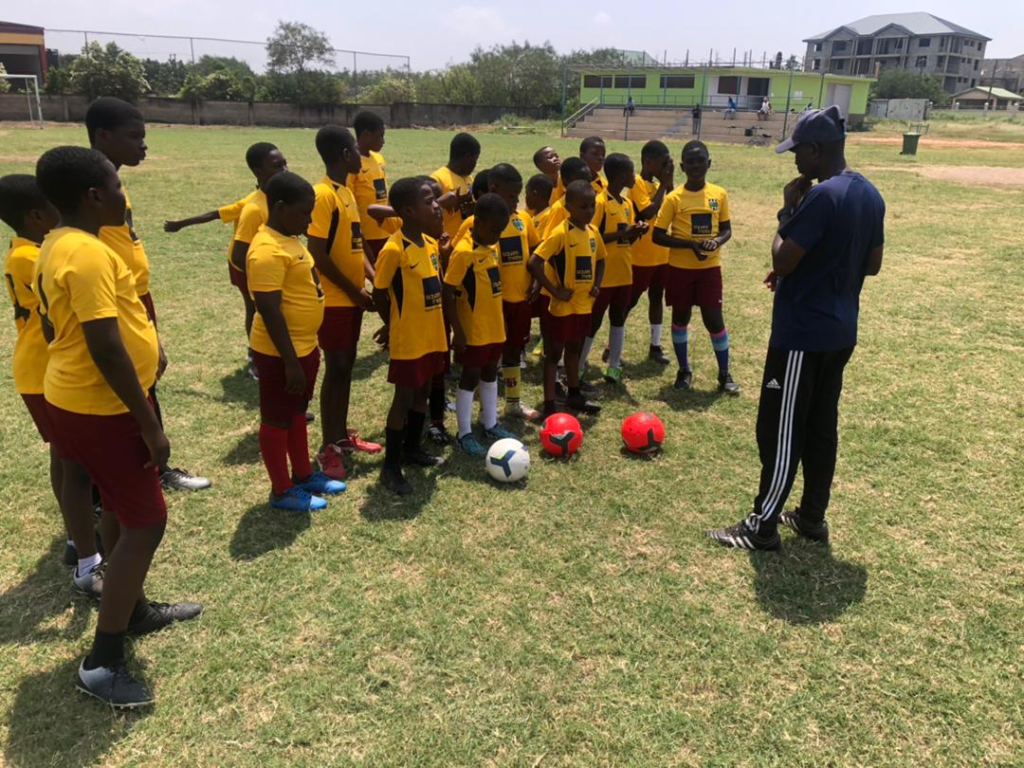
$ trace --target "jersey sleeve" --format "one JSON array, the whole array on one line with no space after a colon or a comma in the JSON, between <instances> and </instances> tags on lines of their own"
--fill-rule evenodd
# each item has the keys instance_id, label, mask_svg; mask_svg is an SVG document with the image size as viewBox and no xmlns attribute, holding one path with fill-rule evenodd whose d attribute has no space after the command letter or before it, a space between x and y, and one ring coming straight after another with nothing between
<instances>
[{"instance_id":1,"label":"jersey sleeve","mask_svg":"<svg viewBox=\"0 0 1024 768\"><path fill-rule=\"evenodd\" d=\"M234 242L241 242L247 244L251 243L257 232L262 224L259 208L254 204L250 203L245 206L240 216L238 227L235 234Z\"/></svg>"},{"instance_id":2,"label":"jersey sleeve","mask_svg":"<svg viewBox=\"0 0 1024 768\"><path fill-rule=\"evenodd\" d=\"M231 223L238 220L248 201L249 195L232 203L222 206L218 210L218 216L223 223Z\"/></svg>"},{"instance_id":3,"label":"jersey sleeve","mask_svg":"<svg viewBox=\"0 0 1024 768\"><path fill-rule=\"evenodd\" d=\"M567 213L563 203L562 205L560 200L559 203L552 207L543 235L544 238L548 238L555 232L556 228L564 222L567 216Z\"/></svg>"},{"instance_id":4,"label":"jersey sleeve","mask_svg":"<svg viewBox=\"0 0 1024 768\"><path fill-rule=\"evenodd\" d=\"M779 230L779 235L784 239L791 239L806 251L810 250L820 242L828 226L831 206L828 195L820 192L818 186L808 192L801 204L792 218L785 223Z\"/></svg>"},{"instance_id":5,"label":"jersey sleeve","mask_svg":"<svg viewBox=\"0 0 1024 768\"><path fill-rule=\"evenodd\" d=\"M607 259L607 248L599 232L596 241L596 250L595 257L596 261L601 261Z\"/></svg>"},{"instance_id":6,"label":"jersey sleeve","mask_svg":"<svg viewBox=\"0 0 1024 768\"><path fill-rule=\"evenodd\" d=\"M259 243L249 251L247 258L247 276L249 288L253 293L262 292L270 293L283 290L287 269L287 257L282 253L271 243Z\"/></svg>"},{"instance_id":7,"label":"jersey sleeve","mask_svg":"<svg viewBox=\"0 0 1024 768\"><path fill-rule=\"evenodd\" d=\"M546 262L559 252L563 250L563 231L557 230L542 241L536 250L534 254Z\"/></svg>"},{"instance_id":8,"label":"jersey sleeve","mask_svg":"<svg viewBox=\"0 0 1024 768\"><path fill-rule=\"evenodd\" d=\"M591 222L598 232L598 239L602 240L605 229L606 203L606 197L602 194L597 196L595 203L595 214Z\"/></svg>"},{"instance_id":9,"label":"jersey sleeve","mask_svg":"<svg viewBox=\"0 0 1024 768\"><path fill-rule=\"evenodd\" d=\"M470 237L471 228L474 220L474 216L471 216L465 220L460 227L453 241L456 246L464 240Z\"/></svg>"},{"instance_id":10,"label":"jersey sleeve","mask_svg":"<svg viewBox=\"0 0 1024 768\"><path fill-rule=\"evenodd\" d=\"M721 197L719 212L719 224L730 222L730 215L728 198L728 194L723 190Z\"/></svg>"},{"instance_id":11,"label":"jersey sleeve","mask_svg":"<svg viewBox=\"0 0 1024 768\"><path fill-rule=\"evenodd\" d=\"M530 252L534 251L540 243L540 236L533 222L532 217L528 216L522 216L521 219L524 223L527 240L527 242Z\"/></svg>"},{"instance_id":12,"label":"jersey sleeve","mask_svg":"<svg viewBox=\"0 0 1024 768\"><path fill-rule=\"evenodd\" d=\"M10 279L8 285L12 300L16 307L30 311L38 305L39 301L32 289L34 277L35 259L29 257L18 249L10 257L7 265Z\"/></svg>"},{"instance_id":13,"label":"jersey sleeve","mask_svg":"<svg viewBox=\"0 0 1024 768\"><path fill-rule=\"evenodd\" d=\"M307 231L307 236L326 240L329 236L333 216L337 208L337 199L334 192L322 185L316 185L315 190L315 202L311 217L311 222Z\"/></svg>"},{"instance_id":14,"label":"jersey sleeve","mask_svg":"<svg viewBox=\"0 0 1024 768\"><path fill-rule=\"evenodd\" d=\"M63 286L69 297L71 309L80 323L117 317L116 290L116 271L119 261L106 253L100 248L89 245L81 245L74 254L73 267L66 269L63 275Z\"/></svg>"},{"instance_id":15,"label":"jersey sleeve","mask_svg":"<svg viewBox=\"0 0 1024 768\"><path fill-rule=\"evenodd\" d=\"M457 247L451 256L449 262L448 267L444 275L443 282L447 285L454 287L461 285L469 269L472 257L472 251L464 248Z\"/></svg>"},{"instance_id":16,"label":"jersey sleeve","mask_svg":"<svg viewBox=\"0 0 1024 768\"><path fill-rule=\"evenodd\" d=\"M672 223L676 213L676 201L674 196L666 196L664 199L654 223L655 228L663 229L671 234Z\"/></svg>"},{"instance_id":17,"label":"jersey sleeve","mask_svg":"<svg viewBox=\"0 0 1024 768\"><path fill-rule=\"evenodd\" d=\"M445 177L448 175L443 173L443 169L439 169L430 174L430 178L436 181L441 187L443 194L452 191L452 187L450 183L450 179Z\"/></svg>"},{"instance_id":18,"label":"jersey sleeve","mask_svg":"<svg viewBox=\"0 0 1024 768\"><path fill-rule=\"evenodd\" d=\"M630 190L629 196L634 206L635 212L638 214L643 211L651 205L652 201L646 190L645 185L641 178L638 175L633 186Z\"/></svg>"},{"instance_id":19,"label":"jersey sleeve","mask_svg":"<svg viewBox=\"0 0 1024 768\"><path fill-rule=\"evenodd\" d=\"M399 248L389 241L382 249L379 254L375 264L374 287L379 290L387 290L391 285L399 265L400 252Z\"/></svg>"}]
</instances>

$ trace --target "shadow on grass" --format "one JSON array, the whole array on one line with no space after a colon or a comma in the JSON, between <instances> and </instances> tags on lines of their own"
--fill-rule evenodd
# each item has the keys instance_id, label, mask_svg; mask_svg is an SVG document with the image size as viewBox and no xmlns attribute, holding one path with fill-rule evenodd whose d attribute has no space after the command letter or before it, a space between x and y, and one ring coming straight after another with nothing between
<instances>
[{"instance_id":1,"label":"shadow on grass","mask_svg":"<svg viewBox=\"0 0 1024 768\"><path fill-rule=\"evenodd\" d=\"M659 391L658 398L674 411L707 411L726 395L715 391L692 390L688 391L676 390L672 383L666 383Z\"/></svg>"},{"instance_id":2,"label":"shadow on grass","mask_svg":"<svg viewBox=\"0 0 1024 768\"><path fill-rule=\"evenodd\" d=\"M312 513L297 513L275 510L265 502L254 505L241 517L229 547L231 557L235 560L243 561L256 559L272 551L289 547L301 533L310 527Z\"/></svg>"},{"instance_id":3,"label":"shadow on grass","mask_svg":"<svg viewBox=\"0 0 1024 768\"><path fill-rule=\"evenodd\" d=\"M374 342L370 355L358 355L353 368L353 381L369 378L379 368L388 364L388 354Z\"/></svg>"},{"instance_id":4,"label":"shadow on grass","mask_svg":"<svg viewBox=\"0 0 1024 768\"><path fill-rule=\"evenodd\" d=\"M70 570L61 564L60 558L65 544L63 537L58 537L41 557L25 580L0 595L0 644L36 644L53 640L68 640L80 637L88 625L91 611L90 605L86 598L73 598L70 580ZM46 626L47 622L65 613L70 605L72 612L70 620L59 626Z\"/></svg>"},{"instance_id":5,"label":"shadow on grass","mask_svg":"<svg viewBox=\"0 0 1024 768\"><path fill-rule=\"evenodd\" d=\"M407 496L398 496L383 486L379 481L375 480L366 489L365 499L360 509L360 515L369 522L382 522L412 520L419 516L423 509L435 494L439 475L453 471L450 458L442 468L403 467L404 476L413 489L413 493Z\"/></svg>"},{"instance_id":6,"label":"shadow on grass","mask_svg":"<svg viewBox=\"0 0 1024 768\"><path fill-rule=\"evenodd\" d=\"M863 566L833 558L831 548L796 538L785 543L782 553L750 552L750 559L755 572L754 583L757 599L763 610L775 617L797 625L821 624L834 621L851 606L864 599L868 576Z\"/></svg>"},{"instance_id":7,"label":"shadow on grass","mask_svg":"<svg viewBox=\"0 0 1024 768\"><path fill-rule=\"evenodd\" d=\"M90 699L74 690L74 681L80 659L76 658L51 669L37 673L23 680L18 687L6 721L8 736L1 762L11 766L86 766L103 764L103 757L117 741L128 736L133 726L148 713L145 709L129 714L118 714L96 700Z\"/></svg>"},{"instance_id":8,"label":"shadow on grass","mask_svg":"<svg viewBox=\"0 0 1024 768\"><path fill-rule=\"evenodd\" d=\"M251 408L257 408L259 404L259 394L258 383L250 377L245 367L241 367L222 377L221 382L223 390L223 395L220 400L227 403L239 403Z\"/></svg>"},{"instance_id":9,"label":"shadow on grass","mask_svg":"<svg viewBox=\"0 0 1024 768\"><path fill-rule=\"evenodd\" d=\"M222 459L223 464L232 466L243 465L257 464L261 462L259 443L259 435L257 431L247 433L240 438L235 445Z\"/></svg>"}]
</instances>

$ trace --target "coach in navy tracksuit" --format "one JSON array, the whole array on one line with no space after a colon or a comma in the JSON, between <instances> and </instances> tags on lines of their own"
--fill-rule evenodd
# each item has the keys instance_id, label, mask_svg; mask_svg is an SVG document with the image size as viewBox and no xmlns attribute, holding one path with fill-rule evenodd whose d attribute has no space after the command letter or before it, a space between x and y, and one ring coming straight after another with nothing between
<instances>
[{"instance_id":1,"label":"coach in navy tracksuit","mask_svg":"<svg viewBox=\"0 0 1024 768\"><path fill-rule=\"evenodd\" d=\"M827 544L829 533L825 518L836 461L838 408L843 372L856 344L860 294L865 276L879 273L883 256L885 203L871 182L847 166L844 154L845 124L838 106L802 113L791 137L777 147L776 152L793 151L800 175L784 188L784 207L777 213L780 225L772 247L773 269L764 282L775 292L772 329L764 370L756 432L762 468L759 492L749 517L731 528L709 531L709 536L723 546L776 551L781 546L777 528L780 522L806 538ZM782 512L799 464L803 464L804 490L800 504L794 511Z\"/></svg>"}]
</instances>

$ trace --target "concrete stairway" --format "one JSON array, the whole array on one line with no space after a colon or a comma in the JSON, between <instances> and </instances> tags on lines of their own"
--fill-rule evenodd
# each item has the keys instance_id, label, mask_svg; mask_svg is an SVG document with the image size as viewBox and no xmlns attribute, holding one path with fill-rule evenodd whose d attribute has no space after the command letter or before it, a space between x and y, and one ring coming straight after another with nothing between
<instances>
[{"instance_id":1,"label":"concrete stairway","mask_svg":"<svg viewBox=\"0 0 1024 768\"><path fill-rule=\"evenodd\" d=\"M569 137L601 136L607 139L625 139L643 141L654 139L665 139L683 141L694 138L690 108L667 109L637 108L627 123L620 107L598 107L566 131ZM758 121L755 112L740 112L726 120L723 111L704 110L700 134L702 140L727 143L749 143L752 137L745 134L745 130L753 128L754 136L770 145L781 140L784 118L784 114L774 113L766 121ZM797 115L790 115L790 131Z\"/></svg>"}]
</instances>

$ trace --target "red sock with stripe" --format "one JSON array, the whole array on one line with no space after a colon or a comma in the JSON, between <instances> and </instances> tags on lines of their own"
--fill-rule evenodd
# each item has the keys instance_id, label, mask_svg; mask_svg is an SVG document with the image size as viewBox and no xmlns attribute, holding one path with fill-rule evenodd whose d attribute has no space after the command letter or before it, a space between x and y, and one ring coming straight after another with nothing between
<instances>
[{"instance_id":1,"label":"red sock with stripe","mask_svg":"<svg viewBox=\"0 0 1024 768\"><path fill-rule=\"evenodd\" d=\"M312 474L312 470L309 452L307 424L304 412L295 415L287 434L287 451L291 461L292 471L295 478L303 480Z\"/></svg>"}]
</instances>

